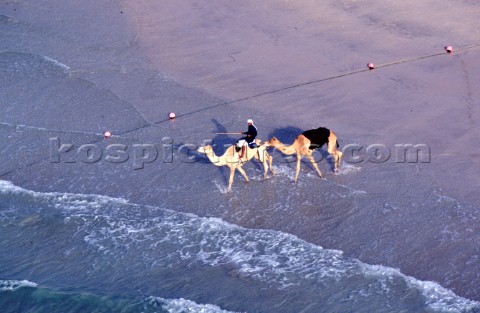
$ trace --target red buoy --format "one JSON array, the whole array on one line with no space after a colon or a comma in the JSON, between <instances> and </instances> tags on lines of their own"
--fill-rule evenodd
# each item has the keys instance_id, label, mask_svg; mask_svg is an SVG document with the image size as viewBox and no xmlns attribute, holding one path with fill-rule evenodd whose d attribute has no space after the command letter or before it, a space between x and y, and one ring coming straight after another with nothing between
<instances>
[{"instance_id":1,"label":"red buoy","mask_svg":"<svg viewBox=\"0 0 480 313\"><path fill-rule=\"evenodd\" d=\"M453 47L449 45L450 46L446 46L445 49L447 52L448 53L452 53L453 51Z\"/></svg>"},{"instance_id":2,"label":"red buoy","mask_svg":"<svg viewBox=\"0 0 480 313\"><path fill-rule=\"evenodd\" d=\"M106 138L110 138L111 136L111 132L107 131L104 133L104 137Z\"/></svg>"},{"instance_id":3,"label":"red buoy","mask_svg":"<svg viewBox=\"0 0 480 313\"><path fill-rule=\"evenodd\" d=\"M176 116L174 112L170 112L169 114L169 118L171 119L175 119Z\"/></svg>"},{"instance_id":4,"label":"red buoy","mask_svg":"<svg viewBox=\"0 0 480 313\"><path fill-rule=\"evenodd\" d=\"M367 65L370 70L374 69L375 68L375 64L373 63L368 63Z\"/></svg>"}]
</instances>

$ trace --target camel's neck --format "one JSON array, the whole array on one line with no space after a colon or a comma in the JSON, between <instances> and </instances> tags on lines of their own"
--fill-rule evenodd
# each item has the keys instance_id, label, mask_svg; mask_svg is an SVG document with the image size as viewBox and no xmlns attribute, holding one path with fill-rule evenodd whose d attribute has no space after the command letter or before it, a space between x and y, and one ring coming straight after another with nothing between
<instances>
[{"instance_id":1,"label":"camel's neck","mask_svg":"<svg viewBox=\"0 0 480 313\"><path fill-rule=\"evenodd\" d=\"M293 144L288 146L284 144L279 141L278 142L274 147L280 151L281 152L288 155L294 154L298 153L297 152Z\"/></svg>"},{"instance_id":2,"label":"camel's neck","mask_svg":"<svg viewBox=\"0 0 480 313\"><path fill-rule=\"evenodd\" d=\"M217 166L225 166L227 164L225 160L217 156L212 152L211 153L207 153L206 155L211 162L212 163Z\"/></svg>"}]
</instances>

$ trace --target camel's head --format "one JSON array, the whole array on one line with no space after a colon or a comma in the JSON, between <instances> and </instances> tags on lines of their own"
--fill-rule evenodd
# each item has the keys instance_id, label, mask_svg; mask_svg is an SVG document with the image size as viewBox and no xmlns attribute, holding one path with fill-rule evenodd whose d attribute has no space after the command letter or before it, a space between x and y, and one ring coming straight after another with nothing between
<instances>
[{"instance_id":1,"label":"camel's head","mask_svg":"<svg viewBox=\"0 0 480 313\"><path fill-rule=\"evenodd\" d=\"M213 152L213 148L209 145L208 145L201 147L197 148L196 152L197 151L198 152L207 154Z\"/></svg>"},{"instance_id":2,"label":"camel's head","mask_svg":"<svg viewBox=\"0 0 480 313\"><path fill-rule=\"evenodd\" d=\"M267 141L266 141L265 145L268 147L273 146L275 147L279 142L279 141L276 137L272 137L272 138Z\"/></svg>"}]
</instances>

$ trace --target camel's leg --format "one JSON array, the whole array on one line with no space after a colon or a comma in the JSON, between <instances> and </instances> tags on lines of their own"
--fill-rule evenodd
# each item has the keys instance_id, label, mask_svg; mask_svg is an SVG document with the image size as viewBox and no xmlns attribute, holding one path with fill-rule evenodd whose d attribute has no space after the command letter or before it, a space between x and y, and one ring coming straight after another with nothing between
<instances>
[{"instance_id":1,"label":"camel's leg","mask_svg":"<svg viewBox=\"0 0 480 313\"><path fill-rule=\"evenodd\" d=\"M264 180L265 178L266 180L269 167L268 162L267 164L268 155L267 151L264 149L260 150L260 148L258 151L259 159L262 163L264 168Z\"/></svg>"},{"instance_id":2,"label":"camel's leg","mask_svg":"<svg viewBox=\"0 0 480 313\"><path fill-rule=\"evenodd\" d=\"M272 167L273 157L271 155L270 156L266 150L265 153L269 166L271 174L274 175L273 166Z\"/></svg>"},{"instance_id":3,"label":"camel's leg","mask_svg":"<svg viewBox=\"0 0 480 313\"><path fill-rule=\"evenodd\" d=\"M294 180L295 184L297 181L300 169L300 165L302 156L301 154L297 154L297 158L296 171Z\"/></svg>"},{"instance_id":4,"label":"camel's leg","mask_svg":"<svg viewBox=\"0 0 480 313\"><path fill-rule=\"evenodd\" d=\"M229 182L228 189L230 192L231 188L231 187L233 183L234 178L235 168L234 166L230 166L230 173Z\"/></svg>"},{"instance_id":5,"label":"camel's leg","mask_svg":"<svg viewBox=\"0 0 480 313\"><path fill-rule=\"evenodd\" d=\"M237 168L240 173L241 173L244 178L245 178L246 182L249 182L249 179L242 167L238 166Z\"/></svg>"},{"instance_id":6,"label":"camel's leg","mask_svg":"<svg viewBox=\"0 0 480 313\"><path fill-rule=\"evenodd\" d=\"M309 155L307 155L308 158L317 172L321 178L323 178L322 174L317 165L317 164L314 159L313 156Z\"/></svg>"},{"instance_id":7,"label":"camel's leg","mask_svg":"<svg viewBox=\"0 0 480 313\"><path fill-rule=\"evenodd\" d=\"M328 140L328 150L329 154L333 155L334 159L334 166L336 172L340 167L340 161L343 153L337 149L337 138L335 134L331 131Z\"/></svg>"},{"instance_id":8,"label":"camel's leg","mask_svg":"<svg viewBox=\"0 0 480 313\"><path fill-rule=\"evenodd\" d=\"M340 151L336 150L335 153L335 171L338 171L339 167L340 169L340 164L341 158L343 153Z\"/></svg>"},{"instance_id":9,"label":"camel's leg","mask_svg":"<svg viewBox=\"0 0 480 313\"><path fill-rule=\"evenodd\" d=\"M268 178L267 177L268 167L267 161L264 159L262 163L264 168L264 179Z\"/></svg>"},{"instance_id":10,"label":"camel's leg","mask_svg":"<svg viewBox=\"0 0 480 313\"><path fill-rule=\"evenodd\" d=\"M267 161L268 160L270 164L270 168L273 174L273 171L271 165L272 161L268 158L272 158L268 155L268 152L264 149L257 149L257 153L253 156L257 159L262 162L262 164L264 168L264 180L265 178L266 180L269 167Z\"/></svg>"}]
</instances>

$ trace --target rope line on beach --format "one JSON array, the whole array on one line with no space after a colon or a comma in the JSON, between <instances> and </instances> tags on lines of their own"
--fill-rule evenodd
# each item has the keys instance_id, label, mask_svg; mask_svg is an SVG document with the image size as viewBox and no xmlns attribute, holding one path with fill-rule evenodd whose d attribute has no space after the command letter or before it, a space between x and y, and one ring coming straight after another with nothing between
<instances>
[{"instance_id":1,"label":"rope line on beach","mask_svg":"<svg viewBox=\"0 0 480 313\"><path fill-rule=\"evenodd\" d=\"M26 129L40 131L51 132L69 134L75 134L89 136L104 137L104 134L99 133L89 132L71 130L69 131L65 130L48 128L42 127L30 126L22 124L14 124L10 123L0 122L0 126L15 127L13 128L20 129ZM140 139L135 138L123 137L119 135L113 135L112 138L124 139L137 141ZM148 125L139 126L141 127L148 126L152 124L148 124Z\"/></svg>"},{"instance_id":2,"label":"rope line on beach","mask_svg":"<svg viewBox=\"0 0 480 313\"><path fill-rule=\"evenodd\" d=\"M199 109L184 113L178 114L176 118L179 118L195 114L213 109L218 107L225 106L248 100L283 91L327 81L361 73L372 70L368 68L352 71L332 76L311 81L292 85L252 95L229 101L219 103ZM429 58L441 56L446 54L446 51L417 57L399 60L381 64L375 66L375 69L405 63L413 62ZM119 134L124 134L151 126L158 125L170 121L169 117L165 119L127 131L121 133ZM455 49L459 53L466 50L480 47L480 44L475 44L466 46Z\"/></svg>"},{"instance_id":3,"label":"rope line on beach","mask_svg":"<svg viewBox=\"0 0 480 313\"><path fill-rule=\"evenodd\" d=\"M43 131L60 133L73 134L83 135L88 136L93 136L97 138L89 141L83 144L91 144L99 142L105 135L98 133L85 132L79 131L67 131L55 129L51 129L39 127L23 125L19 124L15 124L0 122L1 126L15 127L17 129L28 129L38 131ZM20 166L7 171L0 174L0 177L2 177L15 172L19 170L28 168L35 165L52 158L53 157L68 153L67 152L61 152L56 154L52 154L46 157L41 158L33 161L25 165ZM124 137L117 135L110 137L112 138L125 139L134 141L138 141L140 139Z\"/></svg>"},{"instance_id":4,"label":"rope line on beach","mask_svg":"<svg viewBox=\"0 0 480 313\"><path fill-rule=\"evenodd\" d=\"M436 53L428 55L412 58L404 59L387 63L381 64L376 66L376 68L386 67L389 66L404 63L412 62L421 60L447 54L444 52L438 52L440 53ZM457 52L460 52L466 50L475 48L480 47L480 44L472 44L474 45L465 46L457 49Z\"/></svg>"},{"instance_id":5,"label":"rope line on beach","mask_svg":"<svg viewBox=\"0 0 480 313\"><path fill-rule=\"evenodd\" d=\"M372 70L368 68L352 71L332 76L311 81L292 85L252 95L229 101L226 101L206 107L177 115L177 118L179 118L195 114L213 109L218 107L225 106L248 100L283 91L327 81L361 73ZM65 133L85 135L103 137L103 134L78 131L68 131L52 129L23 125L17 125L0 122L0 125L23 128L32 129L39 131L49 131L61 133ZM445 52L441 52L422 56L394 61L387 63L376 65L374 69L405 63L413 62L429 58L441 56L446 54ZM113 137L121 139L138 140L138 139L123 137L126 134L170 121L171 119L167 118L153 123L149 123L124 131L118 132ZM27 168L51 158L53 156L49 156L32 162L28 164L8 171L0 174L0 177L7 175L22 169ZM462 47L456 49L456 53L460 53L463 51L480 47L480 44L474 44ZM86 143L88 144L97 142L101 139L98 138ZM456 154L438 154L443 156Z\"/></svg>"},{"instance_id":6,"label":"rope line on beach","mask_svg":"<svg viewBox=\"0 0 480 313\"><path fill-rule=\"evenodd\" d=\"M42 162L51 159L56 156L60 156L69 152L67 151L63 152L61 152L54 154L50 154L50 155L33 161L25 165L20 166L7 171L0 174L0 178L7 175L19 171L17 170L25 169ZM104 137L103 134L86 133L78 132L59 131L59 132L68 133L77 133L89 135L93 135L99 137L101 137L86 142L82 144L88 145L86 144L92 144L100 142L103 137ZM122 137L118 136L111 136L113 137L121 139L127 139L131 140L138 141L138 139ZM38 130L40 129L33 127L32 127L31 128ZM47 131L54 131L52 130L44 129ZM4 124L5 123L0 123L0 124Z\"/></svg>"}]
</instances>

